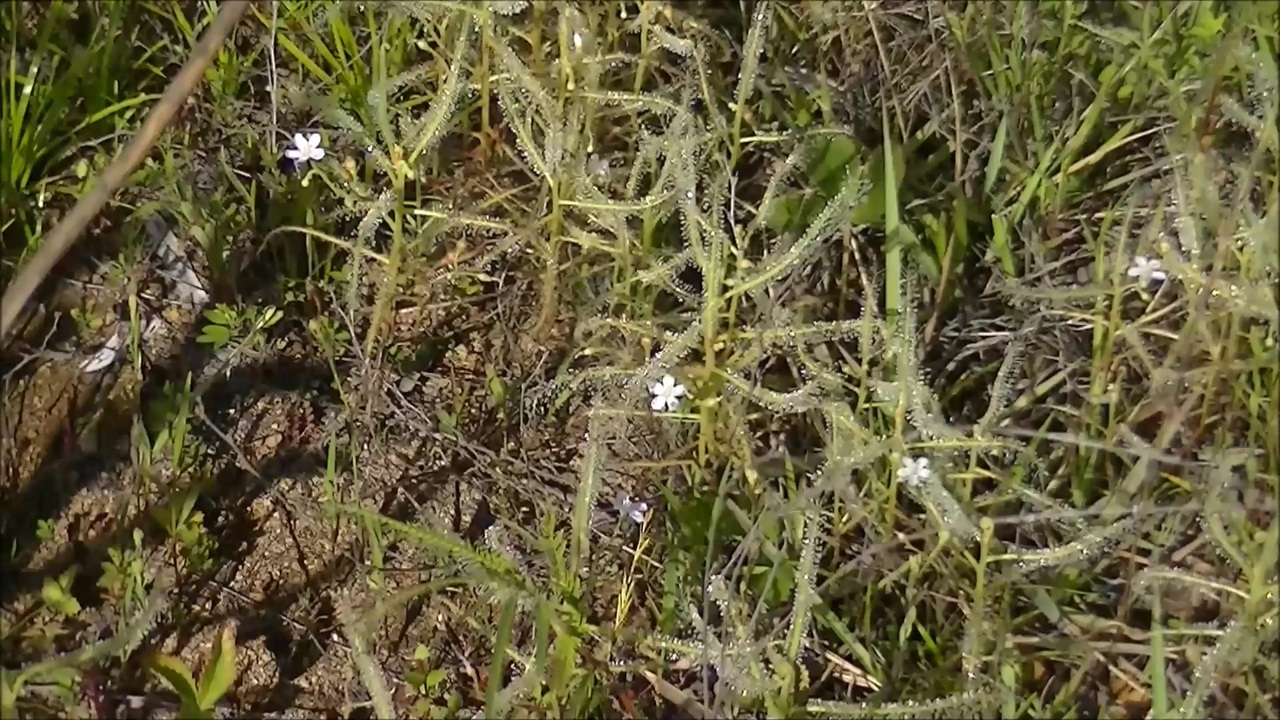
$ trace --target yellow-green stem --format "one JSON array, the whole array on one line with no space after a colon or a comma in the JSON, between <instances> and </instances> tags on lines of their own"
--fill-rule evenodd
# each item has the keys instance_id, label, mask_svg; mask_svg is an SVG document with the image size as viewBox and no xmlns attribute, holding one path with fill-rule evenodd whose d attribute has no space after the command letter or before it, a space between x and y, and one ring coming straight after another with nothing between
<instances>
[{"instance_id":1,"label":"yellow-green stem","mask_svg":"<svg viewBox=\"0 0 1280 720\"><path fill-rule=\"evenodd\" d=\"M891 132L887 104L882 109L882 117L884 152L885 233L886 251L886 259L885 300L888 329L891 334L895 331L901 309L901 293L902 267L900 235L900 220L897 195L895 159L892 151Z\"/></svg>"},{"instance_id":2,"label":"yellow-green stem","mask_svg":"<svg viewBox=\"0 0 1280 720\"><path fill-rule=\"evenodd\" d=\"M532 15L532 28L530 40L535 66L539 67L543 66L544 60L544 53L542 45L542 27L544 22L545 4L538 2L534 2L531 9Z\"/></svg>"},{"instance_id":3,"label":"yellow-green stem","mask_svg":"<svg viewBox=\"0 0 1280 720\"><path fill-rule=\"evenodd\" d=\"M403 250L404 194L404 175L397 171L393 176L393 191L396 197L392 220L392 246L387 269L388 276L379 291L371 325L368 331L365 346L365 358L372 358L377 337L383 323L387 307L395 293L398 285L398 272Z\"/></svg>"},{"instance_id":4,"label":"yellow-green stem","mask_svg":"<svg viewBox=\"0 0 1280 720\"><path fill-rule=\"evenodd\" d=\"M549 178L548 182L550 190L552 207L547 229L548 234L547 243L548 249L546 258L547 266L544 273L537 327L537 334L541 335L546 332L554 321L555 313L555 297L558 279L559 239L562 233L563 223L559 183Z\"/></svg>"},{"instance_id":5,"label":"yellow-green stem","mask_svg":"<svg viewBox=\"0 0 1280 720\"><path fill-rule=\"evenodd\" d=\"M482 39L480 51L480 100L481 120L482 142L487 143L490 130L490 106L491 102L490 73L491 19L486 10L485 22L482 27Z\"/></svg>"},{"instance_id":6,"label":"yellow-green stem","mask_svg":"<svg viewBox=\"0 0 1280 720\"><path fill-rule=\"evenodd\" d=\"M636 72L633 85L633 92L637 94L641 92L647 72L647 58L649 46L648 23L640 23L640 49ZM640 11L641 17L645 17L645 9L648 1L642 2L642 7Z\"/></svg>"}]
</instances>

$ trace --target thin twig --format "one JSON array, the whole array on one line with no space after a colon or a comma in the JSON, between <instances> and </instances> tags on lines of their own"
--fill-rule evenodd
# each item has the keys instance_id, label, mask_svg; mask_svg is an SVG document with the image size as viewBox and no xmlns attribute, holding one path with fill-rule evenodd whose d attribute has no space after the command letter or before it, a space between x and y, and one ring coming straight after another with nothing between
<instances>
[{"instance_id":1,"label":"thin twig","mask_svg":"<svg viewBox=\"0 0 1280 720\"><path fill-rule=\"evenodd\" d=\"M714 717L714 713L707 707L685 692L650 671L641 669L641 673L658 694L697 720L705 720Z\"/></svg>"},{"instance_id":2,"label":"thin twig","mask_svg":"<svg viewBox=\"0 0 1280 720\"><path fill-rule=\"evenodd\" d=\"M149 153L162 132L171 122L179 109L200 80L227 36L249 6L248 0L227 0L183 67L125 148L102 173L92 187L43 240L38 250L5 291L0 304L0 346L5 342L14 328L19 315L37 289L54 267L81 236L85 228Z\"/></svg>"}]
</instances>

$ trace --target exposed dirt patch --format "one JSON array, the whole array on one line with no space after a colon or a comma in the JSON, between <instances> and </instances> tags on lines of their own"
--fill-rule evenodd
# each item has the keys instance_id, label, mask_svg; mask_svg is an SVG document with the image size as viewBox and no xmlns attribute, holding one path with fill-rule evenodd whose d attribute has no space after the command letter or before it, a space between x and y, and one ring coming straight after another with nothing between
<instances>
[{"instance_id":1,"label":"exposed dirt patch","mask_svg":"<svg viewBox=\"0 0 1280 720\"><path fill-rule=\"evenodd\" d=\"M535 519L538 503L570 504L573 451L580 433L542 426L523 411L524 390L555 371L559 345L528 341L537 288L527 282L470 298L450 297L449 288L423 286L396 311L388 345L396 357L379 365L341 365L337 382L307 334L295 326L229 366L192 342L194 313L165 313L166 331L146 346L147 385L128 367L104 373L82 373L78 357L39 365L13 385L6 413L6 489L30 487L59 466L75 481L62 504L27 515L52 522L17 567L24 591L5 602L5 617L16 619L36 610L41 580L74 566L96 609L62 641L69 647L118 621L121 604L99 587L110 549L129 548L134 527L143 532L147 573L175 577L174 602L146 645L181 658L198 673L223 627L235 628L240 661L238 688L225 702L242 712L350 715L369 703L343 632L341 613L377 613L365 631L398 703L413 704L416 691L400 684L421 645L439 667L483 668L491 651L481 626L498 610L483 592L456 589L420 595L413 588L451 571L449 562L402 540L382 545L359 522L335 512L330 500L361 507L423 527L456 534L475 544L511 544L494 524L497 517ZM190 446L202 455L199 474L209 478L194 509L211 542L209 558L194 560L161 529L154 511L196 481L191 470L175 473L163 452L140 470L135 421L189 371L204 392L192 418ZM105 692L122 708L159 717L173 713L155 682L134 668ZM566 322L554 334L561 342L569 336ZM482 697L478 682L463 694Z\"/></svg>"}]
</instances>

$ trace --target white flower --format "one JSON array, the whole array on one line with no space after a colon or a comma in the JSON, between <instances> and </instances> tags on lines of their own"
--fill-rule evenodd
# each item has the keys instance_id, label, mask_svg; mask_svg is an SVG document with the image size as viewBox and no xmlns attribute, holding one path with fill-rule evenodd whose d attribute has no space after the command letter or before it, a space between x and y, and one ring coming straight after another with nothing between
<instances>
[{"instance_id":1,"label":"white flower","mask_svg":"<svg viewBox=\"0 0 1280 720\"><path fill-rule=\"evenodd\" d=\"M1132 265L1127 270L1128 277L1138 279L1141 284L1149 284L1153 281L1162 283L1167 277L1167 273L1161 269L1161 260L1140 256L1134 256Z\"/></svg>"},{"instance_id":2,"label":"white flower","mask_svg":"<svg viewBox=\"0 0 1280 720\"><path fill-rule=\"evenodd\" d=\"M932 476L928 458L921 457L917 458L903 457L901 466L897 473L898 478L911 488L919 487Z\"/></svg>"},{"instance_id":3,"label":"white flower","mask_svg":"<svg viewBox=\"0 0 1280 720\"><path fill-rule=\"evenodd\" d=\"M607 179L610 167L609 159L600 157L597 153L592 153L588 159L586 166L588 175L596 179Z\"/></svg>"},{"instance_id":4,"label":"white flower","mask_svg":"<svg viewBox=\"0 0 1280 720\"><path fill-rule=\"evenodd\" d=\"M622 517L628 517L634 522L638 524L642 523L649 507L645 501L633 501L629 495L620 492L615 496L614 507Z\"/></svg>"},{"instance_id":5,"label":"white flower","mask_svg":"<svg viewBox=\"0 0 1280 720\"><path fill-rule=\"evenodd\" d=\"M671 374L666 374L660 381L650 385L650 391L653 396L650 407L655 411L661 411L665 410L669 412L676 410L680 403L680 398L688 392L682 384L677 384Z\"/></svg>"},{"instance_id":6,"label":"white flower","mask_svg":"<svg viewBox=\"0 0 1280 720\"><path fill-rule=\"evenodd\" d=\"M325 151L321 146L321 137L318 132L307 135L300 133L295 133L293 137L294 146L285 150L285 156L299 164L309 161L319 161L325 157Z\"/></svg>"}]
</instances>

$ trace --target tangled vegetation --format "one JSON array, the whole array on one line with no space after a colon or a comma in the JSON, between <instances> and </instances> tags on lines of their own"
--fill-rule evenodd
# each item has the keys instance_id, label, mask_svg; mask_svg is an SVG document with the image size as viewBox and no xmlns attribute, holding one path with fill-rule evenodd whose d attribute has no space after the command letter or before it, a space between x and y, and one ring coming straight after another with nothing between
<instances>
[{"instance_id":1,"label":"tangled vegetation","mask_svg":"<svg viewBox=\"0 0 1280 720\"><path fill-rule=\"evenodd\" d=\"M331 713L344 717L1002 717L1274 717L1280 704L1279 439L1277 8L1265 2L668 2L270 0L253 4L174 126L51 283L4 356L0 701L5 717ZM213 17L217 3L78 2L6 5L0 149L6 282L119 148Z\"/></svg>"}]
</instances>

